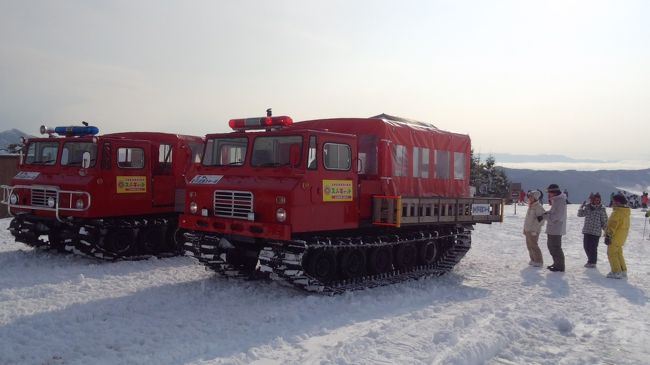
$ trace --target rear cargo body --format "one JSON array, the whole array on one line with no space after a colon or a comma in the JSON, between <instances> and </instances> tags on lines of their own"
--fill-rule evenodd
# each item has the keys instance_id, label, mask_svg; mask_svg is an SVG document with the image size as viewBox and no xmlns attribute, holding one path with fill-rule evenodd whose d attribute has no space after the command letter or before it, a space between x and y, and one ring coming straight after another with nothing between
<instances>
[{"instance_id":1,"label":"rear cargo body","mask_svg":"<svg viewBox=\"0 0 650 365\"><path fill-rule=\"evenodd\" d=\"M469 229L472 224L501 221L503 202L499 199L474 199L469 197L470 141L469 136L441 131L431 125L382 115L374 118L345 118L314 120L275 126L269 118L239 120L233 133L207 135L203 163L188 173L189 180L186 209L180 219L178 240L203 263L219 272L239 275L254 272L258 259L262 270L304 289L333 292L344 281L354 281L353 288L378 284L377 275L391 277L398 282L401 278L442 273L451 268L469 248ZM253 130L257 122L261 131Z\"/></svg>"}]
</instances>

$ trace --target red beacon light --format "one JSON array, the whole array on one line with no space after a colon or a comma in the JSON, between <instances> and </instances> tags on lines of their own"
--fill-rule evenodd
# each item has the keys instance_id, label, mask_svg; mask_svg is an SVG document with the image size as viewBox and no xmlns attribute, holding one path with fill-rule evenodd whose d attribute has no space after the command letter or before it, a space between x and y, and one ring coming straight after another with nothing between
<instances>
[{"instance_id":1,"label":"red beacon light","mask_svg":"<svg viewBox=\"0 0 650 365\"><path fill-rule=\"evenodd\" d=\"M232 119L228 122L231 129L238 131L260 129L270 129L287 127L293 124L293 120L287 116L280 116L274 117L268 116L266 117L249 118L241 119Z\"/></svg>"}]
</instances>

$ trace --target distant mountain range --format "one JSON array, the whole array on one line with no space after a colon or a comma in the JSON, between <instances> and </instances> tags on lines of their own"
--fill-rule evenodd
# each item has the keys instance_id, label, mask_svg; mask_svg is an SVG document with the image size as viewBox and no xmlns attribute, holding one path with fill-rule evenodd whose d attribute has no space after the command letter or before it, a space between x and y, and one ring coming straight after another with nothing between
<instances>
[{"instance_id":1,"label":"distant mountain range","mask_svg":"<svg viewBox=\"0 0 650 365\"><path fill-rule=\"evenodd\" d=\"M498 163L549 163L551 162L556 163L560 162L565 163L604 163L608 161L589 159L576 159L562 155L549 154L529 155L502 153L491 154Z\"/></svg>"},{"instance_id":2,"label":"distant mountain range","mask_svg":"<svg viewBox=\"0 0 650 365\"><path fill-rule=\"evenodd\" d=\"M600 192L604 202L608 202L610 193L620 190L624 190L635 194L639 194L644 191L649 191L650 183L650 169L636 170L611 170L583 171L569 170L565 171L547 170L543 171L537 170L503 168L510 182L516 182L521 183L524 190L540 189L544 191L549 184L554 183L559 185L562 190L567 189L569 194L569 202L574 203L580 203L586 199L591 192Z\"/></svg>"}]
</instances>

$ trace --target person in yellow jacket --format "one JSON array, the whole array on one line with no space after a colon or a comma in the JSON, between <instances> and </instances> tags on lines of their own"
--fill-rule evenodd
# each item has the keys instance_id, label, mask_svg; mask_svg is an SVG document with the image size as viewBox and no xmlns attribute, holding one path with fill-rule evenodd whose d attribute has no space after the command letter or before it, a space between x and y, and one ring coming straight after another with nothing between
<instances>
[{"instance_id":1,"label":"person in yellow jacket","mask_svg":"<svg viewBox=\"0 0 650 365\"><path fill-rule=\"evenodd\" d=\"M608 220L606 232L605 244L608 246L607 253L611 269L611 272L607 274L607 278L620 279L627 278L627 269L623 255L623 247L629 232L630 222L630 208L626 206L627 200L622 194L618 194L613 197L613 211Z\"/></svg>"}]
</instances>

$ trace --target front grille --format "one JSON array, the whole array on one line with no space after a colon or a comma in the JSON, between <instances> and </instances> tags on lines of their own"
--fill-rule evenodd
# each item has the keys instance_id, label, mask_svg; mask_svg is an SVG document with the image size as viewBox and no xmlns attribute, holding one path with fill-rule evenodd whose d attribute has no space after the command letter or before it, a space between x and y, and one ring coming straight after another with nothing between
<instances>
[{"instance_id":1,"label":"front grille","mask_svg":"<svg viewBox=\"0 0 650 365\"><path fill-rule=\"evenodd\" d=\"M56 201L57 193L55 190L51 190L34 188L31 191L31 206L47 207L47 202L48 198L52 198Z\"/></svg>"},{"instance_id":2,"label":"front grille","mask_svg":"<svg viewBox=\"0 0 650 365\"><path fill-rule=\"evenodd\" d=\"M250 213L253 213L253 195L251 192L239 191L231 191L217 190L214 194L214 214L220 217L224 217L245 219L249 219Z\"/></svg>"}]
</instances>

